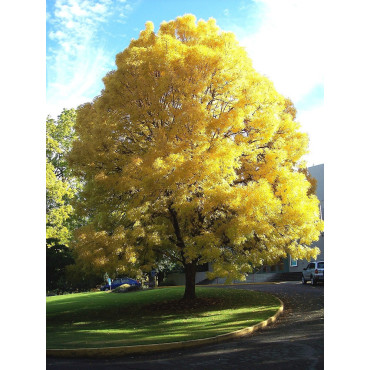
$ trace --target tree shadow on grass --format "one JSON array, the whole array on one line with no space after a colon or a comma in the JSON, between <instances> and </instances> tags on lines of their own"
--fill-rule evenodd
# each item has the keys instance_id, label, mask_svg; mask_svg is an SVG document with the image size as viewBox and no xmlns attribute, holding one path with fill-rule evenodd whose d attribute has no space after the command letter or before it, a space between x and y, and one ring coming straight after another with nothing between
<instances>
[{"instance_id":1,"label":"tree shadow on grass","mask_svg":"<svg viewBox=\"0 0 370 370\"><path fill-rule=\"evenodd\" d=\"M169 342L205 338L219 335L238 330L265 320L275 314L280 305L276 298L269 295L253 292L228 292L224 290L209 292L199 289L199 299L193 302L185 302L180 299L164 299L160 299L149 302L141 299L143 296L130 297L129 302L120 305L120 298L109 297L109 305L104 306L104 300L100 295L98 300L70 305L66 311L62 305L51 311L47 318L47 348L81 348L144 344ZM136 303L133 298L140 300Z\"/></svg>"},{"instance_id":2,"label":"tree shadow on grass","mask_svg":"<svg viewBox=\"0 0 370 370\"><path fill-rule=\"evenodd\" d=\"M277 307L261 307L258 312L236 312L229 314L225 317L222 312L218 315L216 310L207 321L201 314L195 315L186 314L178 315L164 315L157 313L146 317L140 322L128 318L117 320L106 320L87 322L83 322L53 326L49 326L48 331L48 348L78 348L89 347L130 345L160 343L206 338L239 330L249 326L252 326L274 315L277 311Z\"/></svg>"}]
</instances>

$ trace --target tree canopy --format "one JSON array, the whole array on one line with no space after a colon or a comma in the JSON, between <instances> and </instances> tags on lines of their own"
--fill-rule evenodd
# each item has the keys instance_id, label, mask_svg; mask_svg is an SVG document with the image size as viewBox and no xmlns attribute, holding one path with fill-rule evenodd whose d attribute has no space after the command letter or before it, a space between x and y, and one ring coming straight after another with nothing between
<instances>
[{"instance_id":1,"label":"tree canopy","mask_svg":"<svg viewBox=\"0 0 370 370\"><path fill-rule=\"evenodd\" d=\"M254 267L275 262L289 254L295 259L317 257L318 249L309 247L318 237L324 225L319 217L318 199L308 192L311 186L302 170L301 156L307 153L308 139L295 120L295 109L291 101L278 93L269 79L255 71L245 49L239 45L233 33L220 31L214 19L196 21L193 15L185 15L167 23L163 22L156 34L152 22L147 22L145 30L122 52L116 56L116 69L103 78L105 87L100 96L78 108L76 127L77 138L69 158L75 172L85 183L80 210L82 215L89 215L91 223L78 231L76 248L81 259L103 271L133 271L137 269L149 269L162 257L184 264L186 276L185 298L194 298L196 264L213 263L213 277L241 278Z\"/></svg>"},{"instance_id":2,"label":"tree canopy","mask_svg":"<svg viewBox=\"0 0 370 370\"><path fill-rule=\"evenodd\" d=\"M72 177L70 168L69 168L66 157L72 146L72 142L75 137L74 130L74 126L76 118L76 113L74 109L66 110L65 108L56 120L48 117L46 121L46 238L49 240L57 240L63 244L68 244L72 234L72 228L70 224L70 220L73 210L71 203L72 198L75 196L78 186L78 182Z\"/></svg>"}]
</instances>

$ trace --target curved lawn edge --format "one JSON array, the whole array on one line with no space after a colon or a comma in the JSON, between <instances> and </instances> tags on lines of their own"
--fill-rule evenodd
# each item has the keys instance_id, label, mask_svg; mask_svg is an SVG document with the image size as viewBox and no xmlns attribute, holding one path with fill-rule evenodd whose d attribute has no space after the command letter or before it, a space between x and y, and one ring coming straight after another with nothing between
<instances>
[{"instance_id":1,"label":"curved lawn edge","mask_svg":"<svg viewBox=\"0 0 370 370\"><path fill-rule=\"evenodd\" d=\"M214 344L244 336L250 335L256 331L263 328L276 321L283 311L284 309L284 304L279 298L274 297L280 301L280 307L274 315L267 319L259 323L252 326L228 333L219 335L214 337L193 340L156 344L137 345L129 346L94 348L64 349L46 349L46 355L54 357L88 357L92 358L113 357L117 357L132 354L137 354L157 352L201 346L201 345Z\"/></svg>"}]
</instances>

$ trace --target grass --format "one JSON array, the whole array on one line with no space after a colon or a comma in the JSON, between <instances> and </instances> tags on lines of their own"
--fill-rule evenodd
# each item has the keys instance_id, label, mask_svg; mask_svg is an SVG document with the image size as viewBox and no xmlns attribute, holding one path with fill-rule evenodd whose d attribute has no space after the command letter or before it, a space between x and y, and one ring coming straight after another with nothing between
<instances>
[{"instance_id":1,"label":"grass","mask_svg":"<svg viewBox=\"0 0 370 370\"><path fill-rule=\"evenodd\" d=\"M274 315L280 306L278 299L265 293L245 290L202 287L197 287L196 292L198 300L195 304L187 305L180 301L184 292L184 287L172 287L162 289L148 290L119 294L102 292L86 293L47 297L47 348L90 348L109 347L172 342L205 338L227 333L254 325Z\"/></svg>"}]
</instances>

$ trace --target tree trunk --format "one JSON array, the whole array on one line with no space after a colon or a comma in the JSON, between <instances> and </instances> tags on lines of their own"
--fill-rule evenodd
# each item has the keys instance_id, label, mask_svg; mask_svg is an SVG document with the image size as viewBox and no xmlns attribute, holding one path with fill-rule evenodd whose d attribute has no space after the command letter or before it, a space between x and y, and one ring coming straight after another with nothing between
<instances>
[{"instance_id":1,"label":"tree trunk","mask_svg":"<svg viewBox=\"0 0 370 370\"><path fill-rule=\"evenodd\" d=\"M191 263L185 264L185 292L183 298L183 299L188 301L196 299L195 288L196 265L196 261L192 261Z\"/></svg>"},{"instance_id":2,"label":"tree trunk","mask_svg":"<svg viewBox=\"0 0 370 370\"><path fill-rule=\"evenodd\" d=\"M180 249L181 253L182 260L185 270L185 291L183 299L188 301L196 299L195 290L195 284L196 268L197 262L195 261L188 263L184 262L186 261L184 256L185 244L182 237L179 224L176 210L172 208L172 202L168 208L171 216L171 220L177 240L176 246Z\"/></svg>"}]
</instances>

